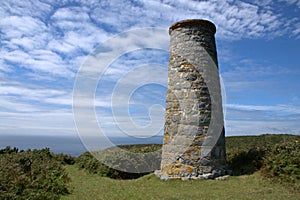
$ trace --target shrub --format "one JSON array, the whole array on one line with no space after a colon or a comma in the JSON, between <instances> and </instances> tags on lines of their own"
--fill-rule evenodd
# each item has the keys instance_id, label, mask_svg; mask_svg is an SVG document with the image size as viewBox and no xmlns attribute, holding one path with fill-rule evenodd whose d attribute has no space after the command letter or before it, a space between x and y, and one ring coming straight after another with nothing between
<instances>
[{"instance_id":1,"label":"shrub","mask_svg":"<svg viewBox=\"0 0 300 200\"><path fill-rule=\"evenodd\" d=\"M31 150L18 152L20 151L8 147L4 150L1 150L0 159L0 199L59 199L60 195L68 193L67 182L68 184L69 179L61 163L56 160L48 148L40 150Z\"/></svg>"},{"instance_id":2,"label":"shrub","mask_svg":"<svg viewBox=\"0 0 300 200\"><path fill-rule=\"evenodd\" d=\"M132 152L133 154L125 154L121 152L116 147L109 148L102 151L90 153L86 152L80 155L76 160L76 165L81 169L85 169L90 173L99 174L99 175L116 179L131 179L138 178L146 174L150 173L159 168L161 157L161 145L157 145L153 144L148 145L142 144L144 145L123 145L119 147L129 152ZM102 160L105 160L105 163L109 165L110 167L102 163L93 156L95 155ZM128 173L129 169L134 169L135 173ZM150 153L148 152L152 152L152 153L145 155L142 153ZM123 170L117 170L121 168ZM134 154L135 153L141 153L139 154Z\"/></svg>"},{"instance_id":3,"label":"shrub","mask_svg":"<svg viewBox=\"0 0 300 200\"><path fill-rule=\"evenodd\" d=\"M53 154L54 158L62 164L65 165L73 165L75 162L75 158L69 155L68 155L61 153L59 154Z\"/></svg>"},{"instance_id":4,"label":"shrub","mask_svg":"<svg viewBox=\"0 0 300 200\"><path fill-rule=\"evenodd\" d=\"M281 181L279 182L285 183L291 186L296 190L300 190L300 145L298 141L293 142L275 145L274 147L268 155L264 160L264 164L261 170L262 175L265 177L270 178L276 181Z\"/></svg>"},{"instance_id":5,"label":"shrub","mask_svg":"<svg viewBox=\"0 0 300 200\"><path fill-rule=\"evenodd\" d=\"M80 155L76 160L76 164L79 168L84 169L91 173L98 174L102 176L107 176L107 177L120 179L137 178L146 174L145 171L150 171L155 169L159 169L161 158L161 145L157 144L145 144L141 145L120 145L119 147L130 152L137 153L142 153L153 152L153 154L148 154L143 156L143 154L137 155L124 155L114 147L97 152L92 152L103 159L111 166L121 167L123 169L135 169L138 173L129 173L117 170L106 166L96 159L91 153L87 152ZM290 135L274 135L266 134L259 136L241 136L227 137L226 139L227 163L232 170L234 175L251 174L259 170L264 164L264 157L268 156L268 154L273 146L280 143L284 143L292 141L299 140L300 136Z\"/></svg>"},{"instance_id":6,"label":"shrub","mask_svg":"<svg viewBox=\"0 0 300 200\"><path fill-rule=\"evenodd\" d=\"M227 162L229 166L233 171L233 175L237 175L250 174L254 173L256 171L260 170L264 163L264 157L267 157L273 146L280 144L298 140L300 139L300 136L283 134L266 134L258 136L238 136L226 137L226 150Z\"/></svg>"},{"instance_id":7,"label":"shrub","mask_svg":"<svg viewBox=\"0 0 300 200\"><path fill-rule=\"evenodd\" d=\"M238 175L251 174L258 170L262 167L263 163L264 156L266 155L269 149L270 148L264 147L254 147L247 150L237 150L239 149L232 150L227 152L227 162L230 167L232 170L232 175Z\"/></svg>"}]
</instances>

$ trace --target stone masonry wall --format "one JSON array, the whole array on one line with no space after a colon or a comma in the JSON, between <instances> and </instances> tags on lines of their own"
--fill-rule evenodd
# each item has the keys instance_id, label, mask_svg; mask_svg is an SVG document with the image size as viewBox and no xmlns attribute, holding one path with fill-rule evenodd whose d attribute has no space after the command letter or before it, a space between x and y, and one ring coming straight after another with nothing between
<instances>
[{"instance_id":1,"label":"stone masonry wall","mask_svg":"<svg viewBox=\"0 0 300 200\"><path fill-rule=\"evenodd\" d=\"M190 179L199 179L214 178L220 176L225 175L226 171L225 142L221 96L218 69L217 55L214 35L216 30L215 26L211 22L203 20L185 20L174 24L169 28L170 38L170 49L168 83L166 102L165 124L161 170L155 173L162 179L171 179L175 178ZM212 113L213 109L218 111L214 116ZM211 121L215 121L218 119L216 123Z\"/></svg>"}]
</instances>

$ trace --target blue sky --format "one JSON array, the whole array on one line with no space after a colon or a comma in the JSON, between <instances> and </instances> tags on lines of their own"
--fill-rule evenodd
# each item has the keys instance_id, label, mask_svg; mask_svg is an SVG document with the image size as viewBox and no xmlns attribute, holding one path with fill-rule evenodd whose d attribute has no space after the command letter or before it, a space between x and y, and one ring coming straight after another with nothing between
<instances>
[{"instance_id":1,"label":"blue sky","mask_svg":"<svg viewBox=\"0 0 300 200\"><path fill-rule=\"evenodd\" d=\"M71 0L73 1L29 0L24 1L14 0L7 1L3 0L0 5L0 134L61 135L76 135L72 109L72 101L73 87L78 71L90 53L99 45L116 35L133 29L151 27L161 28L167 30L170 25L180 20L192 18L199 18L211 20L217 27L216 38L220 72L226 93L223 104L226 110L226 135L250 135L268 133L277 133L300 134L300 59L300 0L227 1L223 0L201 1L184 0L174 1L144 1L140 0L126 1L93 0L89 1ZM137 67L154 62L164 67L165 71L161 72L161 81L167 81L166 75L168 59L168 52L149 49L125 54L111 64L99 84L96 92L95 104L98 121L111 136L121 134L112 117L111 98L115 85L122 76ZM165 94L165 87L155 84L149 84L138 89L133 94L129 104L131 116L136 123L142 125L149 123L148 108L155 104L164 106ZM138 83L146 78L137 76L133 81ZM169 36L166 34L163 38L167 40Z\"/></svg>"}]
</instances>

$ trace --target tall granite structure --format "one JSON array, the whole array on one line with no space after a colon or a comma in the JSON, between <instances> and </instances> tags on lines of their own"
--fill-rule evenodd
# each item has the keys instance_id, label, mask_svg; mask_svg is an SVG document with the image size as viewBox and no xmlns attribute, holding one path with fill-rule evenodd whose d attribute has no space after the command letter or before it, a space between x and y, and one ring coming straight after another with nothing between
<instances>
[{"instance_id":1,"label":"tall granite structure","mask_svg":"<svg viewBox=\"0 0 300 200\"><path fill-rule=\"evenodd\" d=\"M226 162L225 139L221 92L216 48L214 35L216 31L215 25L209 21L194 19L180 21L174 24L169 28L170 40L170 53L168 70L168 87L166 101L166 105L164 135L162 154L161 169L154 173L163 180L179 178L186 179L206 179L215 178L226 174Z\"/></svg>"}]
</instances>

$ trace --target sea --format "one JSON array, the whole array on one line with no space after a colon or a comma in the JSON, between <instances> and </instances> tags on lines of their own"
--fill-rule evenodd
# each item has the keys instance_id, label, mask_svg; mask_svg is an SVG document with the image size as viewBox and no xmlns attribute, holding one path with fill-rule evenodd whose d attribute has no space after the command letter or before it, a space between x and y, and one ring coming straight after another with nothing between
<instances>
[{"instance_id":1,"label":"sea","mask_svg":"<svg viewBox=\"0 0 300 200\"><path fill-rule=\"evenodd\" d=\"M26 135L0 135L0 150L8 146L12 147L16 147L20 150L37 149L49 148L54 153L62 153L73 156L78 156L83 153L89 150L84 144L78 136L48 136ZM109 139L112 144L111 146L119 145L140 144L162 144L163 138L162 136L153 136L148 138L123 137L110 137ZM92 150L102 150L108 147L104 140L98 138L94 140L97 142L97 148ZM90 139L93 141L93 138Z\"/></svg>"}]
</instances>

